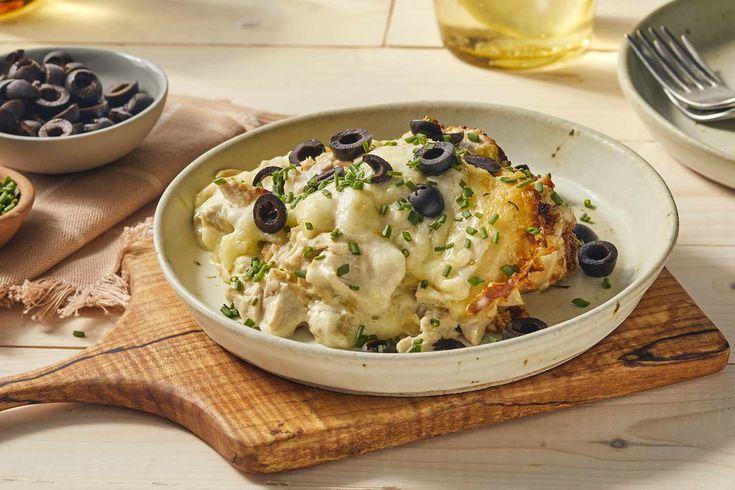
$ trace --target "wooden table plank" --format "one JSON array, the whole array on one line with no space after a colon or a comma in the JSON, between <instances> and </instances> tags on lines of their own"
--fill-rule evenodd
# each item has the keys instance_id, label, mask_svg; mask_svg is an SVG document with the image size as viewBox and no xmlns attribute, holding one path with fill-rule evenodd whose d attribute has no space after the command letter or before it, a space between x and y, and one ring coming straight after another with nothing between
<instances>
[{"instance_id":1,"label":"wooden table plank","mask_svg":"<svg viewBox=\"0 0 735 490\"><path fill-rule=\"evenodd\" d=\"M345 9L342 0L252 0L245 2L234 0L210 0L203 2L188 0L156 0L155 5L149 0L55 0L41 1L26 14L0 21L0 42L19 43L29 39L47 44L126 44L245 45L378 46L382 44L392 0L362 0L353 2ZM211 71L211 76L221 76L221 71Z\"/></svg>"},{"instance_id":2,"label":"wooden table plank","mask_svg":"<svg viewBox=\"0 0 735 490\"><path fill-rule=\"evenodd\" d=\"M429 440L308 469L267 476L245 475L235 470L203 442L168 421L127 410L71 404L27 407L6 412L0 419L0 440L4 450L0 463L0 480L14 488L109 488L140 489L155 486L182 488L259 488L264 485L327 489L364 488L437 489L449 488L568 489L600 488L614 482L616 489L706 490L732 488L735 483L735 426L731 422L735 414L735 366L730 366L722 373L686 383L595 404ZM0 349L0 359L11 361L0 363L0 375L57 360L58 350L34 349Z\"/></svg>"}]
</instances>

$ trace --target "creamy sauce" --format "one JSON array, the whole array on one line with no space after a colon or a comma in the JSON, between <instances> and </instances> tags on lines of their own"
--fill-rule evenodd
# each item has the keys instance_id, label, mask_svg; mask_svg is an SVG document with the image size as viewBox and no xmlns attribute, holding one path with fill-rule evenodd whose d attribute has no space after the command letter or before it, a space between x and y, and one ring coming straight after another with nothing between
<instances>
[{"instance_id":1,"label":"creamy sauce","mask_svg":"<svg viewBox=\"0 0 735 490\"><path fill-rule=\"evenodd\" d=\"M259 191L250 185L257 171L269 165L289 169L288 155L272 158L250 172L228 172L201 191L197 197L194 222L201 244L209 250L225 281L231 285L227 298L239 312L240 319L270 334L289 338L301 326L307 327L317 342L331 347L354 348L357 332L382 339L398 338L398 351L429 351L438 339L456 339L467 345L479 344L486 332L498 331L524 308L522 293L544 289L568 276L575 266L566 262L575 220L569 207L557 205L552 198L553 184L548 176L530 179L522 172L507 165L494 174L463 162L440 176L427 176L411 166L418 143L407 142L410 132L393 141L374 141L370 152L388 161L396 173L388 182L338 190L332 180L322 189L300 198L310 181L330 168L341 167L369 182L373 170L359 157L349 162L338 161L329 150L290 169L283 186L290 230L267 235L256 226L252 208ZM425 218L419 223L406 200L411 192L406 183L421 184L435 184L445 200L444 218ZM456 149L500 160L499 148L492 139L474 129L480 140L474 143L465 136ZM259 280L245 280L254 256L273 267ZM271 177L263 180L264 189L274 190ZM464 130L455 126L444 130L448 133Z\"/></svg>"}]
</instances>

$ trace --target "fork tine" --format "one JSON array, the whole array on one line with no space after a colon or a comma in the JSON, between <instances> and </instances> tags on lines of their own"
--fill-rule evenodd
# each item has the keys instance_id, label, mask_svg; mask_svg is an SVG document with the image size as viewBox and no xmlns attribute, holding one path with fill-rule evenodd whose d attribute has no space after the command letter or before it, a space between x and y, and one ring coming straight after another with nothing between
<instances>
[{"instance_id":1,"label":"fork tine","mask_svg":"<svg viewBox=\"0 0 735 490\"><path fill-rule=\"evenodd\" d=\"M708 71L704 69L676 39L665 25L661 25L660 30L667 39L665 42L681 62L691 70L693 75L697 77L702 82L714 87L718 84L718 80L714 79L710 74L711 70Z\"/></svg>"},{"instance_id":2,"label":"fork tine","mask_svg":"<svg viewBox=\"0 0 735 490\"><path fill-rule=\"evenodd\" d=\"M677 87L674 86L675 82L669 78L660 66L657 60L643 52L643 48L634 37L626 33L624 36L639 59L646 67L651 75L657 80L660 85L671 90L677 90Z\"/></svg>"},{"instance_id":3,"label":"fork tine","mask_svg":"<svg viewBox=\"0 0 735 490\"><path fill-rule=\"evenodd\" d=\"M649 27L648 29L649 33L657 42L656 46L660 46L659 51L666 60L668 61L681 77L686 79L690 85L693 85L700 89L704 89L703 81L696 75L687 62L680 57L675 51L670 44L666 42L656 29Z\"/></svg>"},{"instance_id":4,"label":"fork tine","mask_svg":"<svg viewBox=\"0 0 735 490\"><path fill-rule=\"evenodd\" d=\"M691 90L670 68L653 45L653 43L645 36L641 30L637 30L636 35L639 41L646 48L650 54L649 59L655 60L659 67L667 74L669 79L676 83L679 87L679 89L689 93Z\"/></svg>"},{"instance_id":5,"label":"fork tine","mask_svg":"<svg viewBox=\"0 0 735 490\"><path fill-rule=\"evenodd\" d=\"M701 69L706 73L707 73L712 80L719 85L722 84L722 80L719 77L709 66L706 62L700 55L698 51L693 46L688 39L683 33L680 37L683 44L686 52Z\"/></svg>"}]
</instances>

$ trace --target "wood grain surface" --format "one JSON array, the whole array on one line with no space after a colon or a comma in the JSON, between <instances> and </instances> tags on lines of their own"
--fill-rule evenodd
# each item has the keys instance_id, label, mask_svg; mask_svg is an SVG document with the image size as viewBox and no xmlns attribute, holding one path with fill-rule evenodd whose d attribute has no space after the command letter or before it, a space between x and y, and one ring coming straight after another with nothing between
<instances>
[{"instance_id":1,"label":"wood grain surface","mask_svg":"<svg viewBox=\"0 0 735 490\"><path fill-rule=\"evenodd\" d=\"M587 403L703 376L724 369L729 355L729 344L670 274L664 270L632 315L612 334L587 353L548 372L507 385L462 394L420 398L395 398L346 395L303 386L271 375L236 358L212 342L195 323L160 273L151 243L141 243L123 260L132 280L132 304L110 333L98 344L46 368L0 379L0 410L32 404L71 401L120 406L157 414L179 423L206 441L234 466L244 471L266 473L298 468L447 433Z\"/></svg>"}]
</instances>

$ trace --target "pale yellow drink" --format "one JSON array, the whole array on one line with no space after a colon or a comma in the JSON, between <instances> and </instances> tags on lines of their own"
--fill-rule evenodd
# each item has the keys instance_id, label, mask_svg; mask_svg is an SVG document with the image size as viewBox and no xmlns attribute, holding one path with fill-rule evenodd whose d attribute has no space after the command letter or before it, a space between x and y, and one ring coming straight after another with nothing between
<instances>
[{"instance_id":1,"label":"pale yellow drink","mask_svg":"<svg viewBox=\"0 0 735 490\"><path fill-rule=\"evenodd\" d=\"M435 11L444 44L459 57L474 64L512 69L529 68L546 64L580 53L587 47L593 28L594 0L434 0Z\"/></svg>"}]
</instances>

